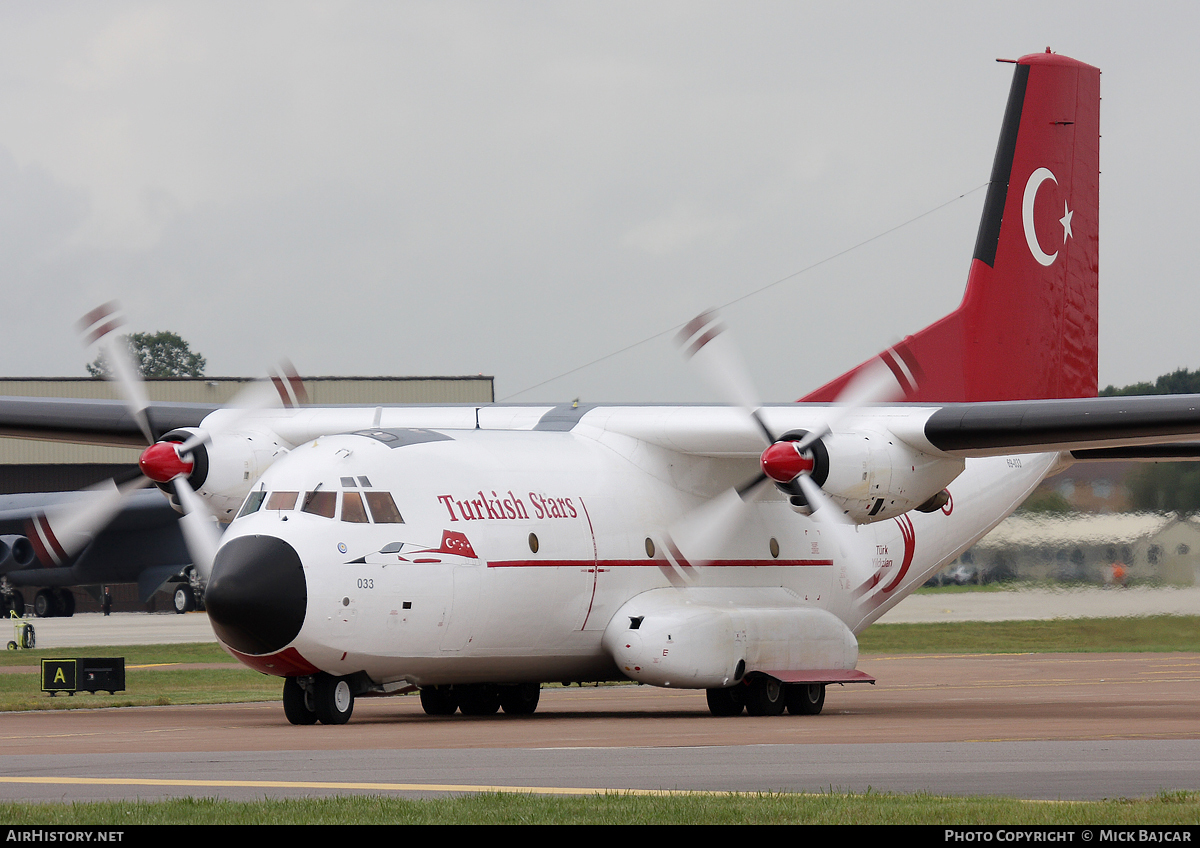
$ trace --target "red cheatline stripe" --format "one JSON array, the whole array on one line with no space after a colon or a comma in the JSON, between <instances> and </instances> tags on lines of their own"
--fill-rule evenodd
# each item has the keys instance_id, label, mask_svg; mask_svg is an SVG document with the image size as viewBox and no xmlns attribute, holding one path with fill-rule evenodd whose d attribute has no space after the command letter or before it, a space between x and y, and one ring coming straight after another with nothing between
<instances>
[{"instance_id":1,"label":"red cheatline stripe","mask_svg":"<svg viewBox=\"0 0 1200 848\"><path fill-rule=\"evenodd\" d=\"M603 569L622 567L662 567L664 563L661 559L648 559L638 559L602 560L594 563L590 560L535 560L489 561L488 568L560 567L597 567ZM833 559L790 560L726 560L707 563L706 567L794 567L833 566ZM686 567L695 568L681 558L676 558Z\"/></svg>"},{"instance_id":2,"label":"red cheatline stripe","mask_svg":"<svg viewBox=\"0 0 1200 848\"><path fill-rule=\"evenodd\" d=\"M594 563L587 560L518 560L514 561L488 561L488 568L549 567L553 568L568 567L593 567Z\"/></svg>"}]
</instances>

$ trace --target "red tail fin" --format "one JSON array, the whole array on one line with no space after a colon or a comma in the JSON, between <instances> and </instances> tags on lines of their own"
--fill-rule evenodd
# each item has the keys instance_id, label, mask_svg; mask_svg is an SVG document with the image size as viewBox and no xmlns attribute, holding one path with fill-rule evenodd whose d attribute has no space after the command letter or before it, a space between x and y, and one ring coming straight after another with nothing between
<instances>
[{"instance_id":1,"label":"red tail fin","mask_svg":"<svg viewBox=\"0 0 1200 848\"><path fill-rule=\"evenodd\" d=\"M1018 60L963 302L955 312L900 343L896 349L908 361L917 363L924 376L909 401L941 402L1090 397L1097 395L1099 69L1047 51ZM859 367L801 399L807 401L832 401Z\"/></svg>"}]
</instances>

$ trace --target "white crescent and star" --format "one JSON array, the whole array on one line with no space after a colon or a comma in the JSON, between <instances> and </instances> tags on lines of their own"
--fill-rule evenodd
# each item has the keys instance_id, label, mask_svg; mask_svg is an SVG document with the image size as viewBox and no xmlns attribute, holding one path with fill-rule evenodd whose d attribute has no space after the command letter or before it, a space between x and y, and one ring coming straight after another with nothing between
<instances>
[{"instance_id":1,"label":"white crescent and star","mask_svg":"<svg viewBox=\"0 0 1200 848\"><path fill-rule=\"evenodd\" d=\"M1057 259L1058 251L1048 254L1043 251L1037 238L1033 214L1037 193L1043 183L1049 180L1057 185L1057 179L1048 168L1039 168L1030 175L1024 190L1022 211L1024 231L1028 247L1034 258L1043 266L1049 266ZM1064 216L1058 220L1063 227L1063 244L1073 236L1072 225L1073 212L1064 201Z\"/></svg>"}]
</instances>

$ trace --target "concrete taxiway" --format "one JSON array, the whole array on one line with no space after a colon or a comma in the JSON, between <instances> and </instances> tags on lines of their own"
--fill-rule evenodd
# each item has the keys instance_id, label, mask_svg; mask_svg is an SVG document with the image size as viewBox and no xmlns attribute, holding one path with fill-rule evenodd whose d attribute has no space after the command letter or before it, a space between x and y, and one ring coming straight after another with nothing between
<instances>
[{"instance_id":1,"label":"concrete taxiway","mask_svg":"<svg viewBox=\"0 0 1200 848\"><path fill-rule=\"evenodd\" d=\"M830 687L824 712L817 717L717 718L709 716L702 693L631 686L547 688L533 717L427 717L414 697L358 700L352 721L343 727L292 727L277 703L12 713L0 717L0 799L47 801L178 796L249 798L366 793L424 796L453 791L512 790L564 793L627 791L925 791L942 794L993 794L1052 799L1142 796L1169 789L1200 789L1200 654L1085 654L960 656L864 656L858 666L880 682L875 686ZM43 621L38 634L88 627L103 628L98 644L113 645L118 631L207 629L203 615ZM1019 603L1027 616L1038 605L1027 597ZM1113 589L1104 594L1129 601L1135 596ZM1061 613L1067 604L1060 595L1050 599Z\"/></svg>"}]
</instances>

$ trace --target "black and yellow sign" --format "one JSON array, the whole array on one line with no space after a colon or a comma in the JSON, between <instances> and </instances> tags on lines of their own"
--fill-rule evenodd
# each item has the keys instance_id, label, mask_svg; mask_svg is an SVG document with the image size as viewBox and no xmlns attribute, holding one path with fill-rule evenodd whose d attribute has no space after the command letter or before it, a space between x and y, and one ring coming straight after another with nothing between
<instances>
[{"instance_id":1,"label":"black and yellow sign","mask_svg":"<svg viewBox=\"0 0 1200 848\"><path fill-rule=\"evenodd\" d=\"M112 693L125 690L124 657L110 658L42 659L42 690L54 695L59 692L73 693L77 691L108 691Z\"/></svg>"},{"instance_id":2,"label":"black and yellow sign","mask_svg":"<svg viewBox=\"0 0 1200 848\"><path fill-rule=\"evenodd\" d=\"M78 659L42 659L41 663L42 673L42 691L57 692L62 691L73 692L77 690L77 675Z\"/></svg>"}]
</instances>

